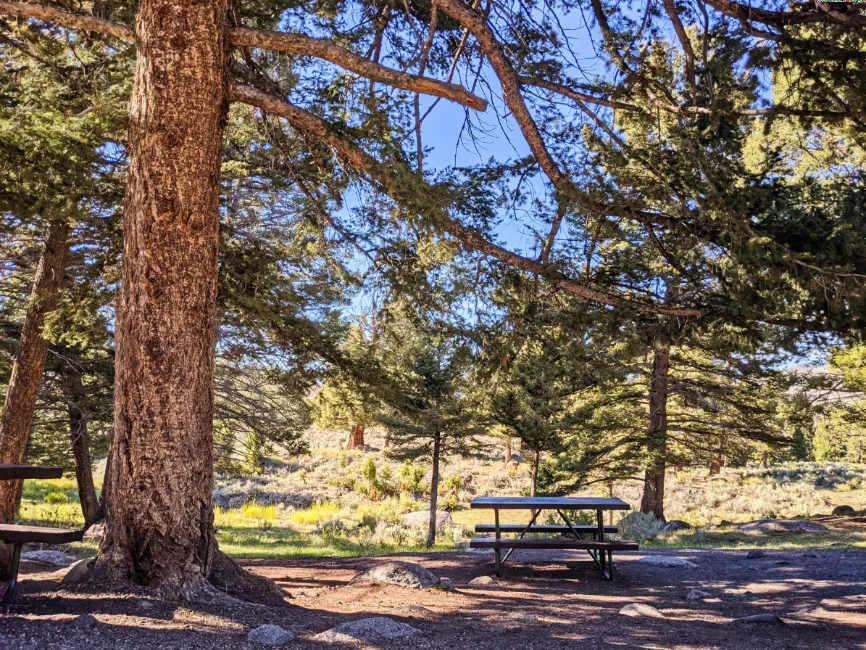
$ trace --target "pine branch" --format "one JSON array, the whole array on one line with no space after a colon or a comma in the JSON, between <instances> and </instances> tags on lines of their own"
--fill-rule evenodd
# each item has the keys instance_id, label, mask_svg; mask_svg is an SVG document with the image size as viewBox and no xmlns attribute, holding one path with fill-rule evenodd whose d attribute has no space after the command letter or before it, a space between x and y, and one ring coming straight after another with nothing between
<instances>
[{"instance_id":1,"label":"pine branch","mask_svg":"<svg viewBox=\"0 0 866 650\"><path fill-rule=\"evenodd\" d=\"M382 187L383 191L397 201L410 206L414 202L407 190L407 184L425 184L418 188L417 196L430 196L433 192L431 187L409 170L402 174L379 162L349 139L320 118L278 97L242 84L233 84L230 89L230 100L246 103L286 119L294 129L312 134L334 149L354 169L367 175ZM584 285L561 274L542 263L509 251L485 239L481 235L457 222L442 210L436 210L436 226L454 237L468 248L492 257L506 264L527 272L542 275L559 288L583 299L614 307L627 307L642 313L651 313L671 316L696 317L703 315L701 311L693 308L668 306L636 300L623 295L603 291Z\"/></svg>"},{"instance_id":2,"label":"pine branch","mask_svg":"<svg viewBox=\"0 0 866 650\"><path fill-rule=\"evenodd\" d=\"M460 85L402 72L371 61L326 40L313 38L303 34L278 32L240 28L229 29L229 40L232 45L240 47L252 47L318 58L325 60L368 79L406 90L444 98L480 111L486 110L488 101L471 93ZM0 14L39 19L50 23L111 35L128 42L135 42L135 33L129 26L91 16L64 11L44 5L15 2L0 2Z\"/></svg>"}]
</instances>

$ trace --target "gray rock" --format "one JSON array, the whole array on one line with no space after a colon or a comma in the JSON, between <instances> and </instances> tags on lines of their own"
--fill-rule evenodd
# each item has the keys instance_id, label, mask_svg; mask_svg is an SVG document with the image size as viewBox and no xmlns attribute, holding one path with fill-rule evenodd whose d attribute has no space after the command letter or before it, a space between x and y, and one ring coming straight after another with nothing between
<instances>
[{"instance_id":1,"label":"gray rock","mask_svg":"<svg viewBox=\"0 0 866 650\"><path fill-rule=\"evenodd\" d=\"M411 528L428 527L429 523L430 515L429 511L417 511L401 515L401 520L404 525ZM445 511L437 511L436 516L436 525L438 529L453 525L453 521L450 513Z\"/></svg>"},{"instance_id":2,"label":"gray rock","mask_svg":"<svg viewBox=\"0 0 866 650\"><path fill-rule=\"evenodd\" d=\"M766 624L783 625L784 621L779 616L772 614L758 614L735 619L733 622L757 624Z\"/></svg>"},{"instance_id":3,"label":"gray rock","mask_svg":"<svg viewBox=\"0 0 866 650\"><path fill-rule=\"evenodd\" d=\"M755 549L748 551L746 555L746 559L756 559L764 557L765 554L763 550Z\"/></svg>"},{"instance_id":4,"label":"gray rock","mask_svg":"<svg viewBox=\"0 0 866 650\"><path fill-rule=\"evenodd\" d=\"M686 597L687 601L691 601L702 600L702 599L712 597L710 593L697 589L693 589L688 593Z\"/></svg>"},{"instance_id":5,"label":"gray rock","mask_svg":"<svg viewBox=\"0 0 866 650\"><path fill-rule=\"evenodd\" d=\"M398 561L390 561L375 566L355 576L349 583L365 583L392 584L400 586L416 588L428 588L438 583L438 579L426 569L417 563Z\"/></svg>"},{"instance_id":6,"label":"gray rock","mask_svg":"<svg viewBox=\"0 0 866 650\"><path fill-rule=\"evenodd\" d=\"M38 550L36 551L30 551L21 553L21 560L63 567L69 566L78 561L78 557L54 550Z\"/></svg>"},{"instance_id":7,"label":"gray rock","mask_svg":"<svg viewBox=\"0 0 866 650\"><path fill-rule=\"evenodd\" d=\"M62 569L55 573L63 573L62 583L67 584L79 582L85 577L90 567L91 559L84 559L76 562L66 569Z\"/></svg>"},{"instance_id":8,"label":"gray rock","mask_svg":"<svg viewBox=\"0 0 866 650\"><path fill-rule=\"evenodd\" d=\"M827 531L826 527L820 524L806 520L780 519L773 520L764 520L743 524L737 527L739 531L750 533L771 533L792 532L796 533L805 532L818 532Z\"/></svg>"},{"instance_id":9,"label":"gray rock","mask_svg":"<svg viewBox=\"0 0 866 650\"><path fill-rule=\"evenodd\" d=\"M148 600L144 600L139 603L139 606L143 609L148 610L153 608L154 604Z\"/></svg>"},{"instance_id":10,"label":"gray rock","mask_svg":"<svg viewBox=\"0 0 866 650\"><path fill-rule=\"evenodd\" d=\"M847 517L854 516L857 514L853 507L846 505L841 505L834 508L831 513L834 516Z\"/></svg>"},{"instance_id":11,"label":"gray rock","mask_svg":"<svg viewBox=\"0 0 866 650\"><path fill-rule=\"evenodd\" d=\"M101 543L105 532L105 520L101 520L88 527L84 534L84 540L93 541L97 543Z\"/></svg>"},{"instance_id":12,"label":"gray rock","mask_svg":"<svg viewBox=\"0 0 866 650\"><path fill-rule=\"evenodd\" d=\"M697 568L697 565L683 558L673 556L655 555L642 557L637 563L653 566L671 568L679 568L690 569Z\"/></svg>"},{"instance_id":13,"label":"gray rock","mask_svg":"<svg viewBox=\"0 0 866 650\"><path fill-rule=\"evenodd\" d=\"M250 631L247 635L247 640L264 645L280 646L294 639L297 635L291 630L287 630L277 625L271 624L264 624Z\"/></svg>"},{"instance_id":14,"label":"gray rock","mask_svg":"<svg viewBox=\"0 0 866 650\"><path fill-rule=\"evenodd\" d=\"M649 605L641 603L632 603L625 606L619 610L619 614L631 617L639 617L664 618L664 615L657 609Z\"/></svg>"},{"instance_id":15,"label":"gray rock","mask_svg":"<svg viewBox=\"0 0 866 650\"><path fill-rule=\"evenodd\" d=\"M73 621L73 625L77 628L82 629L93 629L98 626L98 621L92 616L88 614L81 614L76 617Z\"/></svg>"},{"instance_id":16,"label":"gray rock","mask_svg":"<svg viewBox=\"0 0 866 650\"><path fill-rule=\"evenodd\" d=\"M692 528L690 524L684 521L678 520L674 520L665 524L663 528L663 532L671 532L675 531L688 530Z\"/></svg>"},{"instance_id":17,"label":"gray rock","mask_svg":"<svg viewBox=\"0 0 866 650\"><path fill-rule=\"evenodd\" d=\"M494 582L493 578L489 576L478 576L467 583L471 586L487 586L493 584Z\"/></svg>"},{"instance_id":18,"label":"gray rock","mask_svg":"<svg viewBox=\"0 0 866 650\"><path fill-rule=\"evenodd\" d=\"M438 583L434 586L448 592L456 592L455 586L452 580L446 577L440 577Z\"/></svg>"},{"instance_id":19,"label":"gray rock","mask_svg":"<svg viewBox=\"0 0 866 650\"><path fill-rule=\"evenodd\" d=\"M395 621L389 618L378 616L343 623L331 629L314 636L313 640L321 642L331 643L378 642L386 640L408 637L416 634L421 631L409 625Z\"/></svg>"},{"instance_id":20,"label":"gray rock","mask_svg":"<svg viewBox=\"0 0 866 650\"><path fill-rule=\"evenodd\" d=\"M433 612L427 608L421 606L411 605L405 607L393 610L395 614L396 613L411 616L420 614L425 615L432 614Z\"/></svg>"},{"instance_id":21,"label":"gray rock","mask_svg":"<svg viewBox=\"0 0 866 650\"><path fill-rule=\"evenodd\" d=\"M527 622L538 622L538 615L516 612L509 615L509 619L518 621Z\"/></svg>"}]
</instances>

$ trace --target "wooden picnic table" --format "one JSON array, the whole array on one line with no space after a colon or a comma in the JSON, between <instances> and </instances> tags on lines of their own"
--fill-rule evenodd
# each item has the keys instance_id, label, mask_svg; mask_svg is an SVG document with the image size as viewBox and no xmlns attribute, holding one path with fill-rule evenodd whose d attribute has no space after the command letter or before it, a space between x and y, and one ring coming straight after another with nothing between
<instances>
[{"instance_id":1,"label":"wooden picnic table","mask_svg":"<svg viewBox=\"0 0 866 650\"><path fill-rule=\"evenodd\" d=\"M62 477L62 467L44 467L28 465L22 465L0 464L0 480L40 479L54 479Z\"/></svg>"},{"instance_id":2,"label":"wooden picnic table","mask_svg":"<svg viewBox=\"0 0 866 650\"><path fill-rule=\"evenodd\" d=\"M616 497L478 497L471 502L471 509L492 509L494 513L494 525L482 524L476 526L476 532L494 532L495 537L475 538L470 543L471 548L492 548L495 553L496 574L500 576L501 568L516 548L549 549L586 549L605 576L612 580L614 576L612 554L613 550L638 550L638 545L634 542L622 540L610 541L605 539L605 533L617 533L617 528L603 525L603 511L630 510L629 504ZM499 510L530 510L532 514L527 526L500 525ZM573 525L565 513L578 510L595 510L597 525ZM535 525L535 521L542 510L555 510L565 525ZM574 536L570 539L523 539L526 533L555 533ZM518 538L502 538L502 533L519 533ZM501 549L508 549L505 557L501 557ZM584 539L587 534L593 539Z\"/></svg>"},{"instance_id":3,"label":"wooden picnic table","mask_svg":"<svg viewBox=\"0 0 866 650\"><path fill-rule=\"evenodd\" d=\"M13 545L13 554L9 580L5 591L0 598L0 602L5 602L11 598L16 588L22 547L26 543L37 543L60 544L79 541L83 538L84 530L26 526L12 523L0 524L0 541ZM26 465L20 465L0 464L0 480L47 479L62 478L62 467L45 467Z\"/></svg>"}]
</instances>

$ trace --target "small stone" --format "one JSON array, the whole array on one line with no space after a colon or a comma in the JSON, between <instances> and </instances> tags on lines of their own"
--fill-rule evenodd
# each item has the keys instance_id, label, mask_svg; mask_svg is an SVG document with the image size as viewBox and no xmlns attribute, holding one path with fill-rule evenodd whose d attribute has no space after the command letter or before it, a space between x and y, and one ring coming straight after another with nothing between
<instances>
[{"instance_id":1,"label":"small stone","mask_svg":"<svg viewBox=\"0 0 866 650\"><path fill-rule=\"evenodd\" d=\"M95 629L98 625L98 621L92 615L86 614L81 614L76 617L73 621L73 625L77 628L82 629Z\"/></svg>"},{"instance_id":2,"label":"small stone","mask_svg":"<svg viewBox=\"0 0 866 650\"><path fill-rule=\"evenodd\" d=\"M385 617L377 616L343 623L331 629L314 636L312 640L328 643L355 643L359 641L374 642L411 636L420 632L417 628Z\"/></svg>"},{"instance_id":3,"label":"small stone","mask_svg":"<svg viewBox=\"0 0 866 650\"><path fill-rule=\"evenodd\" d=\"M485 575L486 576L478 576L467 583L471 586L485 586L493 584L494 582L493 578Z\"/></svg>"},{"instance_id":4,"label":"small stone","mask_svg":"<svg viewBox=\"0 0 866 650\"><path fill-rule=\"evenodd\" d=\"M756 559L764 557L765 553L764 550L754 549L749 551L746 555L746 559Z\"/></svg>"},{"instance_id":5,"label":"small stone","mask_svg":"<svg viewBox=\"0 0 866 650\"><path fill-rule=\"evenodd\" d=\"M393 610L395 613L407 615L415 615L419 614L423 615L432 614L433 612L427 608L421 606L411 605L405 607Z\"/></svg>"},{"instance_id":6,"label":"small stone","mask_svg":"<svg viewBox=\"0 0 866 650\"><path fill-rule=\"evenodd\" d=\"M757 624L766 624L783 625L784 621L778 616L774 614L758 614L735 619L734 622Z\"/></svg>"},{"instance_id":7,"label":"small stone","mask_svg":"<svg viewBox=\"0 0 866 650\"><path fill-rule=\"evenodd\" d=\"M448 592L452 592L456 591L453 581L451 579L444 577L440 577L438 583L433 587L435 588L437 587L443 590Z\"/></svg>"},{"instance_id":8,"label":"small stone","mask_svg":"<svg viewBox=\"0 0 866 650\"><path fill-rule=\"evenodd\" d=\"M655 555L651 556L646 556L637 561L638 563L653 566L671 568L679 568L690 569L697 568L697 565L683 558L672 556Z\"/></svg>"},{"instance_id":9,"label":"small stone","mask_svg":"<svg viewBox=\"0 0 866 650\"><path fill-rule=\"evenodd\" d=\"M641 617L664 618L664 615L657 609L649 605L641 603L632 603L625 606L619 610L619 614L631 617Z\"/></svg>"},{"instance_id":10,"label":"small stone","mask_svg":"<svg viewBox=\"0 0 866 650\"><path fill-rule=\"evenodd\" d=\"M848 517L854 516L857 514L853 507L846 505L841 505L834 508L831 513L833 516Z\"/></svg>"},{"instance_id":11,"label":"small stone","mask_svg":"<svg viewBox=\"0 0 866 650\"><path fill-rule=\"evenodd\" d=\"M148 610L153 608L154 606L152 602L145 600L144 600L140 602L139 606L143 609Z\"/></svg>"},{"instance_id":12,"label":"small stone","mask_svg":"<svg viewBox=\"0 0 866 650\"><path fill-rule=\"evenodd\" d=\"M42 563L62 567L66 567L71 565L78 561L78 557L54 550L38 550L21 553L20 560Z\"/></svg>"},{"instance_id":13,"label":"small stone","mask_svg":"<svg viewBox=\"0 0 866 650\"><path fill-rule=\"evenodd\" d=\"M531 614L517 612L509 615L509 618L513 620L525 622L538 622L538 616Z\"/></svg>"},{"instance_id":14,"label":"small stone","mask_svg":"<svg viewBox=\"0 0 866 650\"><path fill-rule=\"evenodd\" d=\"M693 601L700 600L713 596L709 593L698 589L693 589L688 593L686 597L688 601Z\"/></svg>"},{"instance_id":15,"label":"small stone","mask_svg":"<svg viewBox=\"0 0 866 650\"><path fill-rule=\"evenodd\" d=\"M689 523L679 520L674 520L665 524L663 528L663 532L671 532L675 531L688 530L693 528Z\"/></svg>"},{"instance_id":16,"label":"small stone","mask_svg":"<svg viewBox=\"0 0 866 650\"><path fill-rule=\"evenodd\" d=\"M284 629L280 626L271 624L264 624L250 631L247 635L247 640L264 645L280 646L294 639L296 635L293 631Z\"/></svg>"}]
</instances>

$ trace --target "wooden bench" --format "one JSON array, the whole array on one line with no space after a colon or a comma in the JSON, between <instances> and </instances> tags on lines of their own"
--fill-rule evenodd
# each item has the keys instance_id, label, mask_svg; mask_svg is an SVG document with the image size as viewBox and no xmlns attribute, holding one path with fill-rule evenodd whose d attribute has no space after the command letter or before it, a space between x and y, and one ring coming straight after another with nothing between
<instances>
[{"instance_id":1,"label":"wooden bench","mask_svg":"<svg viewBox=\"0 0 866 650\"><path fill-rule=\"evenodd\" d=\"M518 525L509 524L505 525L500 525L499 529L501 533L521 533L525 531L529 533L538 533L571 534L576 533L582 537L584 535L591 535L594 539L598 534L598 527L594 525L574 525L570 527L565 525L532 525L529 529L524 525ZM496 533L496 528L495 524L479 524L475 526L475 533ZM618 533L618 528L614 526L604 526L604 534L614 534Z\"/></svg>"},{"instance_id":2,"label":"wooden bench","mask_svg":"<svg viewBox=\"0 0 866 650\"><path fill-rule=\"evenodd\" d=\"M0 599L0 603L8 600L12 595L17 584L22 546L26 543L63 544L82 540L85 531L76 529L64 529L13 524L0 524L0 541L13 545L13 555L9 581L5 592ZM41 467L21 465L0 465L0 480L11 480L60 478L62 474L62 469L58 467Z\"/></svg>"},{"instance_id":3,"label":"wooden bench","mask_svg":"<svg viewBox=\"0 0 866 650\"><path fill-rule=\"evenodd\" d=\"M612 559L612 551L635 551L640 549L638 543L626 540L592 540L560 538L508 538L485 537L472 539L469 544L470 548L502 550L507 549L511 552L515 549L532 549L537 550L560 549L573 549L586 550L609 580L614 580L614 567Z\"/></svg>"}]
</instances>

